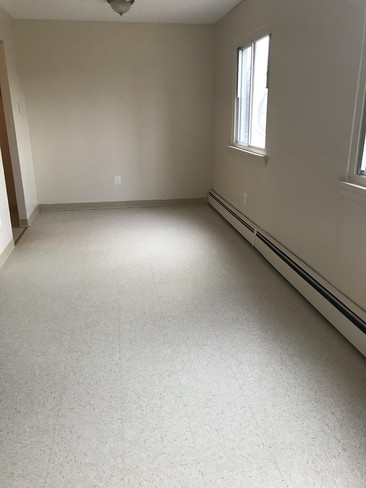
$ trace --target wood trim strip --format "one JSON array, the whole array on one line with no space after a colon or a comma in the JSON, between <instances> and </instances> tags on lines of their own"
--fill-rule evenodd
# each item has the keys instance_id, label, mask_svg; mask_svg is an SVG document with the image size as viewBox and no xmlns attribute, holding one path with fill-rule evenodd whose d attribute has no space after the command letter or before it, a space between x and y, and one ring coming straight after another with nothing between
<instances>
[{"instance_id":1,"label":"wood trim strip","mask_svg":"<svg viewBox=\"0 0 366 488\"><path fill-rule=\"evenodd\" d=\"M161 200L149 200L131 201L99 202L52 204L40 204L38 209L42 212L62 211L83 210L117 209L130 208L159 207L184 206L206 205L208 201L207 197L203 198L183 199Z\"/></svg>"},{"instance_id":2,"label":"wood trim strip","mask_svg":"<svg viewBox=\"0 0 366 488\"><path fill-rule=\"evenodd\" d=\"M14 249L15 247L14 242L12 239L0 255L0 270L5 263Z\"/></svg>"},{"instance_id":3,"label":"wood trim strip","mask_svg":"<svg viewBox=\"0 0 366 488\"><path fill-rule=\"evenodd\" d=\"M40 207L38 204L37 206L32 213L27 219L20 219L20 227L30 227L36 218L40 211Z\"/></svg>"}]
</instances>

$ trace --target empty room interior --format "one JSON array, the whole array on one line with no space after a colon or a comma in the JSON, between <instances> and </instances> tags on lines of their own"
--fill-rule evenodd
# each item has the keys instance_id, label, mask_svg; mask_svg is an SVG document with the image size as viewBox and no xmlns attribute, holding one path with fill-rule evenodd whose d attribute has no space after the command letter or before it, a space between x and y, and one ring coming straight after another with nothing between
<instances>
[{"instance_id":1,"label":"empty room interior","mask_svg":"<svg viewBox=\"0 0 366 488\"><path fill-rule=\"evenodd\" d=\"M0 488L366 488L366 0L62 0L0 0Z\"/></svg>"}]
</instances>

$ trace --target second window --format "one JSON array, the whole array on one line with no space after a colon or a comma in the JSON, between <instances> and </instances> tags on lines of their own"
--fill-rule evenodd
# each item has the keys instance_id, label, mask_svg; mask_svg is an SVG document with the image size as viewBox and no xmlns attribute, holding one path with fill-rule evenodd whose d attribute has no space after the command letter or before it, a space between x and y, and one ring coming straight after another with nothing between
<instances>
[{"instance_id":1,"label":"second window","mask_svg":"<svg viewBox=\"0 0 366 488\"><path fill-rule=\"evenodd\" d=\"M268 97L268 66L269 58L270 36L267 35L244 47L238 49L237 68L237 81L235 115L235 145L243 146L249 148L258 149L264 151L266 147L267 105Z\"/></svg>"}]
</instances>

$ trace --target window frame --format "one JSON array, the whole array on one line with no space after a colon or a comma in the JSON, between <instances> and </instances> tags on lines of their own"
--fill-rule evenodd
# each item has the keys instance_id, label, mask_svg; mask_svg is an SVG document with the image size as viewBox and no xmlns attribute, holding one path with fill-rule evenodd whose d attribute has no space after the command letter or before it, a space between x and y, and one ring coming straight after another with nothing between
<instances>
[{"instance_id":1,"label":"window frame","mask_svg":"<svg viewBox=\"0 0 366 488\"><path fill-rule=\"evenodd\" d=\"M366 170L363 175L361 172L361 168L364 150L366 151L366 70L364 68L365 73L362 73L362 77L360 81L360 85L356 99L350 151L347 173L347 182L366 188ZM366 68L366 61L362 64L364 64Z\"/></svg>"},{"instance_id":2,"label":"window frame","mask_svg":"<svg viewBox=\"0 0 366 488\"><path fill-rule=\"evenodd\" d=\"M366 94L364 94L363 107L362 121L360 127L360 134L358 142L357 154L355 172L355 176L358 178L363 178L364 184L366 187L366 179L365 181L366 173L366 168L362 171L362 165L366 152ZM366 93L366 86L365 88L365 93Z\"/></svg>"},{"instance_id":3,"label":"window frame","mask_svg":"<svg viewBox=\"0 0 366 488\"><path fill-rule=\"evenodd\" d=\"M267 150L268 134L268 120L270 73L271 45L272 45L272 32L268 25L255 31L249 35L235 43L235 48L233 52L234 67L233 71L234 75L233 84L233 104L231 140L229 147L253 156L258 156L262 158L267 162L268 160ZM239 114L238 91L239 75L239 60L240 52L252 46L265 37L269 37L268 65L267 68L267 86L268 92L266 120L266 127L265 148L262 148L248 144L248 146L237 141L238 137L239 122L238 118ZM250 94L250 105L252 105L253 99L254 79L252 79ZM254 60L252 60L252 70L254 67ZM251 126L251 120L249 124Z\"/></svg>"},{"instance_id":4,"label":"window frame","mask_svg":"<svg viewBox=\"0 0 366 488\"><path fill-rule=\"evenodd\" d=\"M366 151L366 14L365 16L364 28L363 35L362 44L360 52L360 59L357 88L356 92L353 119L349 156L347 166L346 182L349 186L356 185L362 191L366 191L366 173L361 175L361 168L364 148Z\"/></svg>"}]
</instances>

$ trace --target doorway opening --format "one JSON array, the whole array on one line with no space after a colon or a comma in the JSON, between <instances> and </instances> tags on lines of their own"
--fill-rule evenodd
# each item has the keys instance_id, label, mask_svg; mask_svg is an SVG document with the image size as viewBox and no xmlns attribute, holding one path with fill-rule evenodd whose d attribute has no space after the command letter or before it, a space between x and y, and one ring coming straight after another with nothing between
<instances>
[{"instance_id":1,"label":"doorway opening","mask_svg":"<svg viewBox=\"0 0 366 488\"><path fill-rule=\"evenodd\" d=\"M9 142L6 121L2 92L0 86L0 146L3 164L5 179L11 222L13 233L14 242L18 241L25 230L24 228L21 228L20 221L14 178Z\"/></svg>"},{"instance_id":2,"label":"doorway opening","mask_svg":"<svg viewBox=\"0 0 366 488\"><path fill-rule=\"evenodd\" d=\"M11 106L8 80L5 57L4 43L0 40L0 144L1 156L3 164L10 216L14 241L16 244L27 228L22 225L21 214L19 207L17 183L15 178L19 176L14 174L14 165L13 156L11 148L11 143L9 139L9 128L13 129L12 115L9 114L9 106ZM7 123L7 120L10 120L10 127Z\"/></svg>"}]
</instances>

